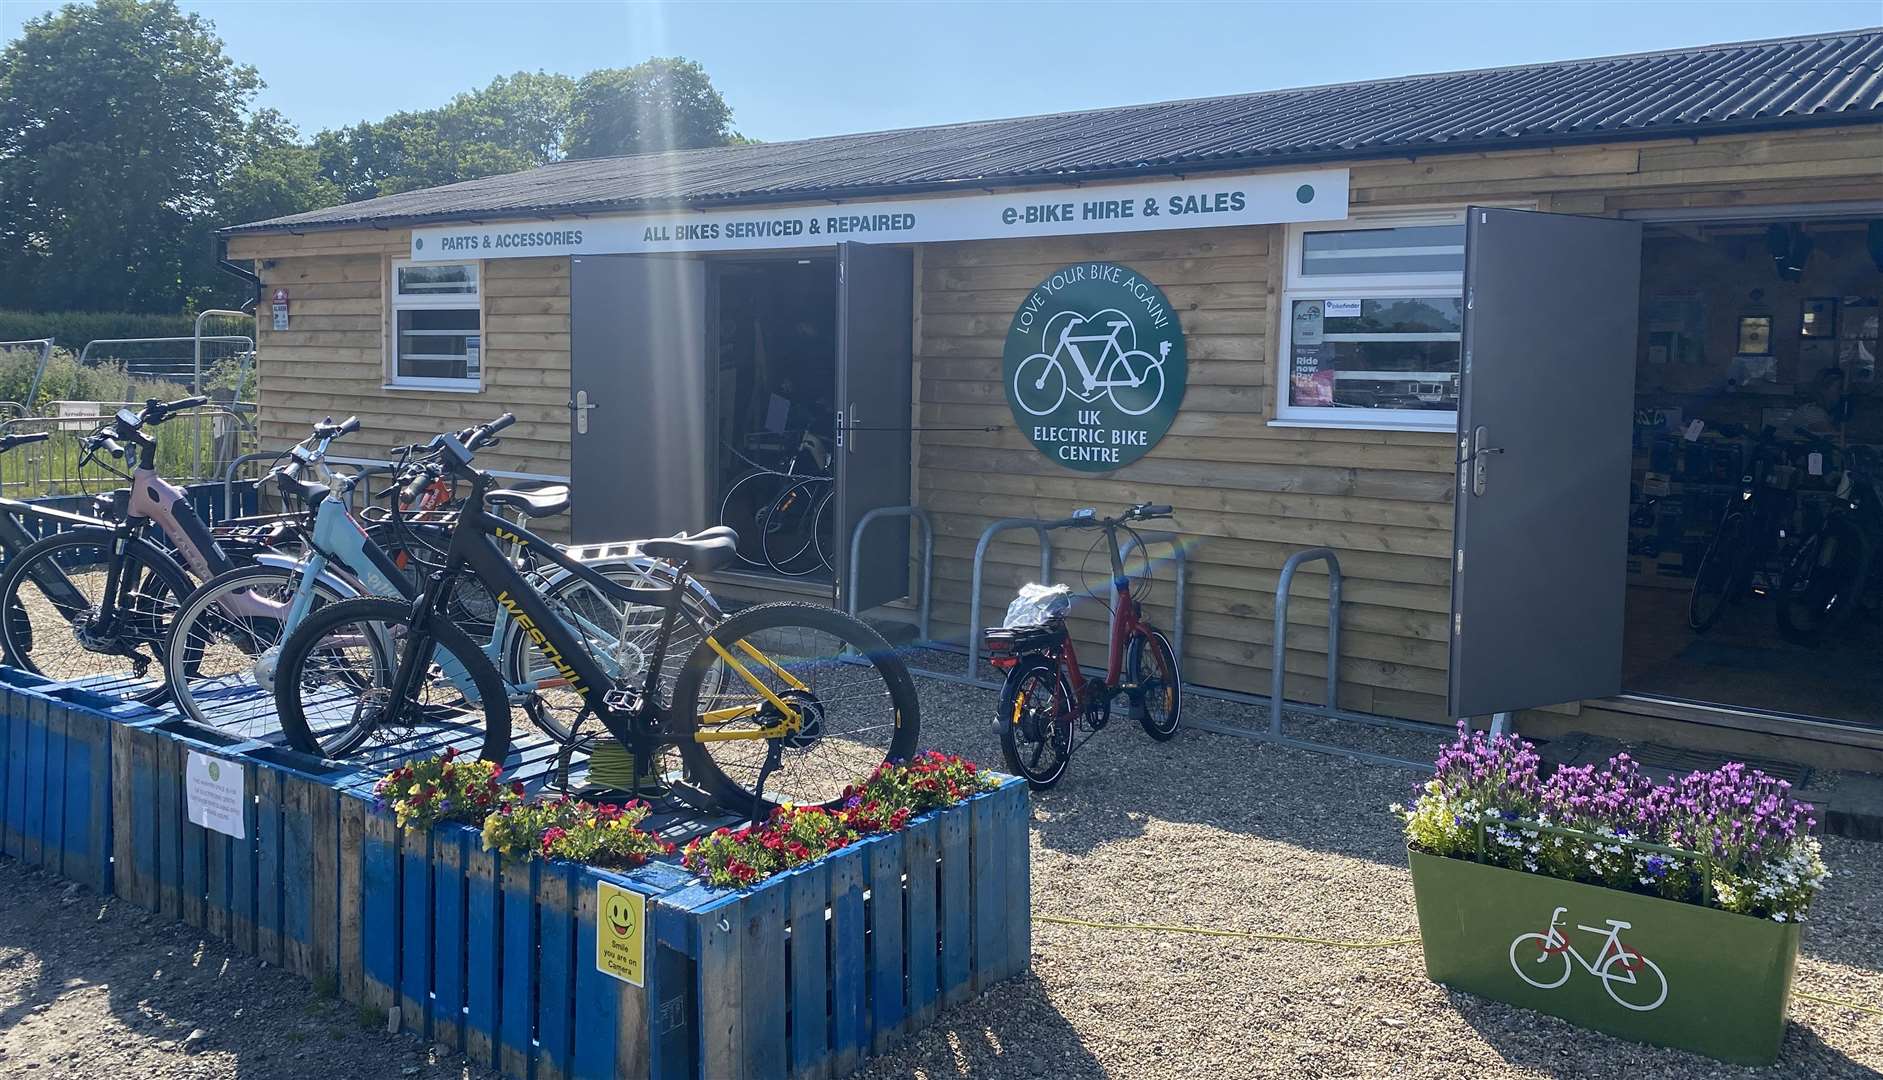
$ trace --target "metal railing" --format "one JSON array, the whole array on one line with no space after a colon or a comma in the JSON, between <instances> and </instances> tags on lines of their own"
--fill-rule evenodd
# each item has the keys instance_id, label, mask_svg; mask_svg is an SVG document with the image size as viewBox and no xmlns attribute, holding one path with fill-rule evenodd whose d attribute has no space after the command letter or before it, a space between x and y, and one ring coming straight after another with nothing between
<instances>
[{"instance_id":1,"label":"metal railing","mask_svg":"<svg viewBox=\"0 0 1883 1080\"><path fill-rule=\"evenodd\" d=\"M1048 521L1034 518L1003 518L992 523L980 534L972 565L970 606L966 637L967 667L964 682L995 690L1001 685L998 681L981 678L980 671L982 636L982 598L985 558L995 536L1008 531L1031 529L1037 534L1040 550L1040 574L1042 582L1052 578L1054 553Z\"/></svg>"},{"instance_id":2,"label":"metal railing","mask_svg":"<svg viewBox=\"0 0 1883 1080\"><path fill-rule=\"evenodd\" d=\"M862 541L867 527L876 521L897 518L908 518L919 525L921 532L921 561L916 640L923 649L932 645L931 625L933 570L935 542L932 518L925 509L914 505L876 507L864 514L853 528L849 545L849 573L843 597L846 612L853 617L859 616L857 596L860 576ZM954 673L938 671L913 664L906 664L911 673L946 680L959 679Z\"/></svg>"},{"instance_id":3,"label":"metal railing","mask_svg":"<svg viewBox=\"0 0 1883 1080\"><path fill-rule=\"evenodd\" d=\"M124 482L107 464L123 472L130 464L111 460L80 469L82 437L113 421L114 413L98 410L88 413L68 411L56 416L17 416L0 422L0 430L13 433L51 431L51 439L21 447L0 457L0 489L24 497L48 497L113 489ZM243 410L209 403L169 423L193 422L158 438L158 470L180 485L202 480L206 460L211 466L223 455L239 455L254 444L257 433ZM178 439L191 439L186 448L178 448Z\"/></svg>"},{"instance_id":4,"label":"metal railing","mask_svg":"<svg viewBox=\"0 0 1883 1080\"><path fill-rule=\"evenodd\" d=\"M1430 771L1432 764L1288 735L1283 728L1284 713L1290 710L1305 717L1343 721L1429 733L1442 732L1439 726L1341 710L1338 705L1342 576L1337 554L1329 548L1318 547L1295 552L1282 564L1274 606L1270 692L1266 699L1225 691L1207 691L1206 696L1266 706L1268 723L1265 729L1253 729L1185 715L1182 725L1221 734L1235 735L1298 749L1337 754L1358 760ZM1288 703L1285 696L1288 614L1293 582L1299 568L1313 562L1325 563L1329 579L1325 704Z\"/></svg>"}]
</instances>

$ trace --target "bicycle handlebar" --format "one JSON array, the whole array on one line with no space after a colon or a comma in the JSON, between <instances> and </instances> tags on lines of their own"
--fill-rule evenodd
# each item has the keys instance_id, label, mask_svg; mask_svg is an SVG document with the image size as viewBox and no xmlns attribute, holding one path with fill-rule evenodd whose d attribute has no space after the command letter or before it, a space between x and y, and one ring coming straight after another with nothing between
<instances>
[{"instance_id":1,"label":"bicycle handlebar","mask_svg":"<svg viewBox=\"0 0 1883 1080\"><path fill-rule=\"evenodd\" d=\"M1116 517L1101 517L1089 509L1076 513L1073 516L1044 524L1047 529L1072 528L1110 528L1131 522L1172 516L1174 508L1167 504L1134 504Z\"/></svg>"},{"instance_id":2,"label":"bicycle handlebar","mask_svg":"<svg viewBox=\"0 0 1883 1080\"><path fill-rule=\"evenodd\" d=\"M4 453L18 446L47 440L52 437L52 432L48 431L40 432L16 433L0 435L0 453Z\"/></svg>"}]
</instances>

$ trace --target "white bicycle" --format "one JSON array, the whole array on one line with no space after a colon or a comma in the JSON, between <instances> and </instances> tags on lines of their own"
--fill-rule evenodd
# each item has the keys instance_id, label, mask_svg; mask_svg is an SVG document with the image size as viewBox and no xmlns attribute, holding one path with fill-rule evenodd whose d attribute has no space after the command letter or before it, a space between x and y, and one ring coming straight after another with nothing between
<instances>
[{"instance_id":1,"label":"white bicycle","mask_svg":"<svg viewBox=\"0 0 1883 1080\"><path fill-rule=\"evenodd\" d=\"M1119 341L1120 333L1133 324L1119 312L1110 310L1098 314L1119 316L1106 322L1110 333L1074 335L1073 330L1096 321L1073 313L1063 326L1053 351L1030 354L1015 369L1013 388L1015 399L1030 415L1047 416L1059 408L1068 392L1085 403L1107 396L1115 407L1127 415L1140 416L1157 407L1165 388L1163 365L1172 343L1161 341L1158 357L1137 348L1126 349ZM1080 346L1098 343L1103 345L1096 364L1089 364ZM1068 362L1076 372L1076 377L1068 375Z\"/></svg>"},{"instance_id":2,"label":"white bicycle","mask_svg":"<svg viewBox=\"0 0 1883 1080\"><path fill-rule=\"evenodd\" d=\"M1609 996L1625 1008L1646 1012L1661 1006L1669 990L1664 974L1654 962L1619 941L1620 932L1631 928L1631 923L1613 919L1606 920L1607 929L1578 924L1576 929L1604 936L1603 945L1593 965L1578 952L1558 926L1567 909L1555 907L1547 933L1525 933L1512 940L1509 952L1510 965L1525 982L1540 989L1555 989L1565 984L1574 970L1573 962L1602 981Z\"/></svg>"}]
</instances>

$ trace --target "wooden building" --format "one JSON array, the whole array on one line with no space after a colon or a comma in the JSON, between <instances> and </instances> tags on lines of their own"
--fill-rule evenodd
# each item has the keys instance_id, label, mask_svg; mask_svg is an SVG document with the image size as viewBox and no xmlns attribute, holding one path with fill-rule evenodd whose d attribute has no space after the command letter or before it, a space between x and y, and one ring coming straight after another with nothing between
<instances>
[{"instance_id":1,"label":"wooden building","mask_svg":"<svg viewBox=\"0 0 1883 1080\"><path fill-rule=\"evenodd\" d=\"M1787 544L1821 526L1836 492L1810 498L1792 494L1788 530L1716 629L1693 631L1684 610L1744 455L1840 369L1846 390L1817 434L1838 451L1883 442L1883 397L1873 396L1878 295L1883 292L1883 30L739 148L565 163L225 230L226 258L255 268L263 309L260 409L267 444L288 444L312 416L359 415L370 447L427 435L509 410L521 422L484 458L492 467L575 482L578 540L753 520L753 503L727 490L760 468L835 476L806 548L726 584L756 592L823 590L845 580L849 527L872 506L918 503L934 516L937 636L960 635L977 538L989 522L1147 500L1177 509L1171 527L1192 539L1184 663L1191 683L1263 693L1278 570L1293 551L1325 545L1338 553L1345 576L1339 700L1347 709L1415 718L1541 707L1523 718L1530 731L1576 727L1701 739L1741 751L1883 749L1883 680L1853 674L1841 648L1874 648L1874 611L1810 647L1779 641L1767 628ZM1038 332L1060 294L1055 275L1079 266L1153 285L1180 325L1182 392L1169 362L1149 428L1115 434L1154 306L1080 310ZM1093 434L1046 427L1016 399L1015 344L1021 337L1092 403ZM1288 653L1290 696L1319 700L1325 645L1325 576L1299 580ZM996 617L1014 585L1038 575L1029 534L1005 532L991 545L986 609ZM866 606L909 591L903 536L872 532L863 562ZM1054 457L1066 439L1126 445L1117 466ZM1059 542L1058 574L1076 585L1089 538ZM1845 471L1843 461L1795 466L1811 496ZM1473 494L1474 469L1529 490ZM1507 316L1494 330L1471 297L1494 293Z\"/></svg>"}]
</instances>

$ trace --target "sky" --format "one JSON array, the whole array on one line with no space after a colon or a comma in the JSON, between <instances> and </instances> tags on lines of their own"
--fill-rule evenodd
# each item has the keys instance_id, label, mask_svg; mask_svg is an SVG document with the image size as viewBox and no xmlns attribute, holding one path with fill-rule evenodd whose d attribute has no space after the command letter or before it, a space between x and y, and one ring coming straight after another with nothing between
<instances>
[{"instance_id":1,"label":"sky","mask_svg":"<svg viewBox=\"0 0 1883 1080\"><path fill-rule=\"evenodd\" d=\"M1014 3L678 3L369 0L220 0L182 4L212 19L232 58L254 65L268 84L257 104L278 108L307 135L325 128L438 105L501 74L537 69L572 74L676 54L701 62L732 108L739 132L765 141L1040 113L1839 30L1883 23L1883 0L1825 0L1577 3L1419 2L1158 3L1153 0ZM12 40L25 21L56 6L36 0L0 0L0 35Z\"/></svg>"}]
</instances>

